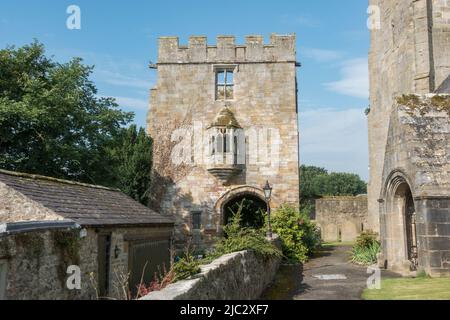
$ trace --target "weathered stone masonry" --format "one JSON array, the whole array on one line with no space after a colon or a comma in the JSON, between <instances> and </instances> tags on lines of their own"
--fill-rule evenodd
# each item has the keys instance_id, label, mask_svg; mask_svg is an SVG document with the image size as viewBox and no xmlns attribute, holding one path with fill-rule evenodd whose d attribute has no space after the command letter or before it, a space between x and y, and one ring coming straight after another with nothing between
<instances>
[{"instance_id":1,"label":"weathered stone masonry","mask_svg":"<svg viewBox=\"0 0 450 320\"><path fill-rule=\"evenodd\" d=\"M161 216L116 190L44 177L0 170L0 299L95 299L96 297L124 299L129 288L133 294L141 280L145 264L144 282L147 284L153 280L154 274L163 263L169 264L169 249L173 223L166 217ZM79 266L81 274L81 289L69 290L66 285L67 268L72 265ZM126 281L128 273L131 277Z\"/></svg>"},{"instance_id":2,"label":"weathered stone masonry","mask_svg":"<svg viewBox=\"0 0 450 320\"><path fill-rule=\"evenodd\" d=\"M194 301L203 300L255 300L259 299L266 288L274 279L281 261L280 257L265 258L251 251L243 251L225 255L217 259L210 264L201 267L201 273L195 276L190 279L171 284L163 290L151 293L141 300L190 300ZM281 250L281 243L279 238L273 238L272 242Z\"/></svg>"},{"instance_id":3,"label":"weathered stone masonry","mask_svg":"<svg viewBox=\"0 0 450 320\"><path fill-rule=\"evenodd\" d=\"M369 57L370 77L369 150L370 156L369 207L369 222L372 228L380 230L383 250L383 256L379 258L381 265L407 273L413 270L424 270L433 275L448 274L450 269L448 254L450 248L448 224L450 215L449 201L450 193L448 186L449 141L448 130L448 97L429 95L450 93L450 2L441 0L371 0L370 4L379 7L381 25L379 29L372 29L371 49Z\"/></svg>"},{"instance_id":4,"label":"weathered stone masonry","mask_svg":"<svg viewBox=\"0 0 450 320\"><path fill-rule=\"evenodd\" d=\"M380 208L381 236L383 248L382 262L392 269L396 269L401 272L409 272L412 257L410 256L411 246L417 246L417 267L434 276L450 274L450 163L449 159L450 141L450 96L427 95L427 96L412 96L403 99L393 110L390 124L383 177L384 184L379 203ZM447 109L443 109L433 103L433 98L439 99L434 101L446 101ZM415 221L415 227L407 223L410 215ZM415 240L411 234L411 229L415 229Z\"/></svg>"},{"instance_id":5,"label":"weathered stone masonry","mask_svg":"<svg viewBox=\"0 0 450 320\"><path fill-rule=\"evenodd\" d=\"M208 46L206 37L190 37L188 46L180 46L177 37L160 37L157 68L158 76L156 87L151 90L148 129L155 141L153 207L162 213L176 217L176 242L181 247L189 236L197 235L198 244L208 246L216 235L220 235L223 219L222 206L217 204L220 199L229 199L229 193L237 196L249 193L263 199L262 187L267 179L273 186L273 207L286 203L298 206L298 131L295 35L272 35L269 44L263 44L263 36L248 36L245 45L236 45L233 36L218 36L216 46ZM244 156L240 152L236 157L244 157L244 164L239 168L231 166L217 166L214 171L198 159L199 153L197 148L186 158L195 162L173 163L173 152L181 143L198 147L209 143L192 134L191 126L200 124L204 132L221 112L228 115L231 122L216 130L243 130L245 137ZM224 100L216 98L216 77L218 69L231 71L234 79L233 98ZM193 230L192 212L201 212L201 230ZM239 172L225 182L218 178L219 174L228 174L232 169ZM189 128L183 136L172 134L179 128ZM277 158L281 161L274 164L267 161ZM257 144L257 150L248 147ZM207 157L199 156L203 161Z\"/></svg>"},{"instance_id":6,"label":"weathered stone masonry","mask_svg":"<svg viewBox=\"0 0 450 320\"><path fill-rule=\"evenodd\" d=\"M437 91L441 93L449 93L450 87L445 85L446 78L448 83L450 75L450 2L443 0L369 0L370 4L376 6L380 9L381 27L371 31L371 47L369 56L370 92L369 137L370 179L368 187L369 199L369 221L373 229L378 230L379 226L379 207L378 202L383 184L382 180L385 152L388 136L389 121L396 97L406 94L425 94Z\"/></svg>"},{"instance_id":7,"label":"weathered stone masonry","mask_svg":"<svg viewBox=\"0 0 450 320\"><path fill-rule=\"evenodd\" d=\"M368 227L367 216L367 196L358 196L354 197L350 196L344 196L340 197L326 197L316 200L316 221L321 230L322 241L333 242L341 241L346 242L355 241L358 235Z\"/></svg>"}]
</instances>

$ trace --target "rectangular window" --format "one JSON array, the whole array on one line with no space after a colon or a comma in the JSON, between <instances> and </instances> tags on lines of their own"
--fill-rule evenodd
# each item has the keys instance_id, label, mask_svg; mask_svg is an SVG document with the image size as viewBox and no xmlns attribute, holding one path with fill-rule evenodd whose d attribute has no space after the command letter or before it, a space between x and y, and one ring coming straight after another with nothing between
<instances>
[{"instance_id":1,"label":"rectangular window","mask_svg":"<svg viewBox=\"0 0 450 320\"><path fill-rule=\"evenodd\" d=\"M216 69L216 100L232 100L234 97L234 71L231 69Z\"/></svg>"},{"instance_id":2,"label":"rectangular window","mask_svg":"<svg viewBox=\"0 0 450 320\"><path fill-rule=\"evenodd\" d=\"M6 284L7 262L4 260L0 260L0 300L5 300L6 298Z\"/></svg>"},{"instance_id":3,"label":"rectangular window","mask_svg":"<svg viewBox=\"0 0 450 320\"><path fill-rule=\"evenodd\" d=\"M200 230L201 228L201 212L199 211L194 211L196 212L192 212L192 226L193 230Z\"/></svg>"}]
</instances>

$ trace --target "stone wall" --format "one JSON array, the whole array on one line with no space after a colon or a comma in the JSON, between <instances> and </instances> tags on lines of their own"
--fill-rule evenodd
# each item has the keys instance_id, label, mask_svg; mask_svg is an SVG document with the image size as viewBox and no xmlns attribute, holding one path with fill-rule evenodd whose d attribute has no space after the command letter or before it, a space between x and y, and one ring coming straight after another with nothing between
<instances>
[{"instance_id":1,"label":"stone wall","mask_svg":"<svg viewBox=\"0 0 450 320\"><path fill-rule=\"evenodd\" d=\"M367 196L358 196L356 197L326 197L316 200L316 221L321 230L322 240L326 242L334 242L341 241L346 242L355 241L358 235L368 227L368 219Z\"/></svg>"},{"instance_id":2,"label":"stone wall","mask_svg":"<svg viewBox=\"0 0 450 320\"><path fill-rule=\"evenodd\" d=\"M161 291L152 292L141 300L255 300L259 299L264 290L273 280L278 269L281 259L277 258L266 259L250 251L244 251L226 255L221 257L210 264L201 267L201 273L191 279L178 282L170 285ZM275 241L278 247L282 246L277 238Z\"/></svg>"},{"instance_id":3,"label":"stone wall","mask_svg":"<svg viewBox=\"0 0 450 320\"><path fill-rule=\"evenodd\" d=\"M95 292L90 285L89 276L89 272L96 272L97 268L97 245L95 241L91 236L84 239L80 239L79 263L82 273L82 290L69 291L66 287L66 275L62 272L67 268L61 258L61 252L55 244L54 235L62 230L47 231L31 232L12 235L4 237L0 237L0 259L7 262L6 290L5 299L10 300L46 300L91 299L95 298ZM77 263L76 261L70 261L71 265Z\"/></svg>"},{"instance_id":4,"label":"stone wall","mask_svg":"<svg viewBox=\"0 0 450 320\"><path fill-rule=\"evenodd\" d=\"M129 274L129 246L132 241L139 241L157 238L164 238L168 239L172 230L168 228L145 228L133 228L87 229L86 236L78 239L79 246L78 255L79 261L68 259L69 263L78 265L81 270L81 290L67 290L66 285L67 274L62 271L67 270L62 258L62 251L55 241L55 234L62 230L37 231L4 236L0 236L0 260L7 263L6 290L5 299L14 300L37 300L48 299L52 300L97 299L96 293L98 277L98 232L111 233L110 270L109 278L110 290L107 296L113 299L125 299L122 291L124 282L118 281L119 277ZM80 229L75 229L71 231L79 235ZM119 255L115 256L116 245Z\"/></svg>"},{"instance_id":5,"label":"stone wall","mask_svg":"<svg viewBox=\"0 0 450 320\"><path fill-rule=\"evenodd\" d=\"M382 175L383 187L379 206L380 210L381 233L383 252L383 260L387 267L405 273L409 272L410 264L408 253L407 232L408 228L405 224L405 208L404 189L410 192L413 202L413 208L416 218L416 229L418 256L418 267L432 275L437 276L450 274L450 163L449 159L450 141L450 95L425 95L421 96L411 95L404 97L394 104L390 122L384 170Z\"/></svg>"},{"instance_id":6,"label":"stone wall","mask_svg":"<svg viewBox=\"0 0 450 320\"><path fill-rule=\"evenodd\" d=\"M369 202L369 222L374 230L379 228L379 207L378 202L382 186L382 177L390 116L394 102L394 98L403 94L416 93L420 94L433 92L440 87L450 73L450 31L450 22L449 18L450 4L447 0L370 0L369 3L377 7L381 16L381 22L380 29L372 29L371 46L369 57L370 89L369 140L370 172L370 178L368 186Z\"/></svg>"},{"instance_id":7,"label":"stone wall","mask_svg":"<svg viewBox=\"0 0 450 320\"><path fill-rule=\"evenodd\" d=\"M273 207L288 203L298 208L299 201L298 158L298 128L295 35L272 35L269 44L265 44L261 36L247 36L245 45L237 45L233 36L218 36L216 46L208 45L206 37L191 37L188 46L181 46L177 37L164 37L159 40L158 75L157 85L151 91L148 119L148 129L155 142L154 149L154 165L152 198L152 207L161 213L175 216L175 243L182 248L187 239L193 235L192 224L192 211L201 212L201 229L198 237L200 245L209 246L221 232L223 217L218 201L231 193L237 196L245 194L249 189L263 199L262 187L268 179L273 186ZM259 149L247 147L245 170L225 184L208 172L203 153L205 130L225 105L232 111L246 135L246 144L258 145ZM216 101L215 90L216 76L215 67L234 67L234 100ZM174 163L174 155L182 144L195 147L182 163ZM184 133L173 136L177 129L186 129ZM275 153L268 155L265 150ZM242 190L238 195L234 190ZM274 147L280 148L277 154ZM194 126L200 130L194 132ZM279 139L275 138L278 130Z\"/></svg>"}]
</instances>

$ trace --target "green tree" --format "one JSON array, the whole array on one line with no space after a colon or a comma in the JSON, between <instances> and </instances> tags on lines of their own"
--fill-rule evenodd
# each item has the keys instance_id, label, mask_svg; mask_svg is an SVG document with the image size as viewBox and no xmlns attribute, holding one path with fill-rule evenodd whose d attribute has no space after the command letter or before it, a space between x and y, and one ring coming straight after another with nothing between
<instances>
[{"instance_id":1,"label":"green tree","mask_svg":"<svg viewBox=\"0 0 450 320\"><path fill-rule=\"evenodd\" d=\"M131 125L128 129L123 129L116 139L115 145L110 150L110 158L113 159L116 179L114 183L116 187L120 189L124 192L143 204L147 205L149 198L149 192L151 180L152 156L152 139L148 136L143 128L137 129L136 125Z\"/></svg>"},{"instance_id":2,"label":"green tree","mask_svg":"<svg viewBox=\"0 0 450 320\"><path fill-rule=\"evenodd\" d=\"M63 64L57 63L46 57L43 45L35 42L20 48L9 47L0 51L0 167L7 169L71 179L94 183L108 183L111 177L110 168L105 161L105 146L110 144L123 125L129 123L134 115L118 110L113 98L97 98L97 89L89 79L93 67L82 65L82 60L77 58Z\"/></svg>"},{"instance_id":3,"label":"green tree","mask_svg":"<svg viewBox=\"0 0 450 320\"><path fill-rule=\"evenodd\" d=\"M119 188L137 200L146 203L151 163L151 141L142 128L138 132L135 126L123 128L133 120L133 114L121 111L113 98L98 98L96 85L89 79L94 67L83 65L82 60L77 57L66 63L58 63L47 57L43 45L36 41L20 48L8 47L0 51L0 168L16 171L39 174Z\"/></svg>"}]
</instances>

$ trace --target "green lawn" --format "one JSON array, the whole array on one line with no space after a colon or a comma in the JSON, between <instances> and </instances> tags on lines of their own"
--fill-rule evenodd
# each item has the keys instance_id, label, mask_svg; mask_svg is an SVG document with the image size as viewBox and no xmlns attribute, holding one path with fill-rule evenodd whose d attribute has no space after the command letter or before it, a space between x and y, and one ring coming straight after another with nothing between
<instances>
[{"instance_id":1,"label":"green lawn","mask_svg":"<svg viewBox=\"0 0 450 320\"><path fill-rule=\"evenodd\" d=\"M325 242L321 244L323 245L321 246L326 247L330 247L343 246L347 246L351 247L356 243L354 242Z\"/></svg>"},{"instance_id":2,"label":"green lawn","mask_svg":"<svg viewBox=\"0 0 450 320\"><path fill-rule=\"evenodd\" d=\"M422 278L406 278L386 279L381 281L381 290L364 290L362 298L365 300L450 300L450 278L428 278L424 277Z\"/></svg>"}]
</instances>

